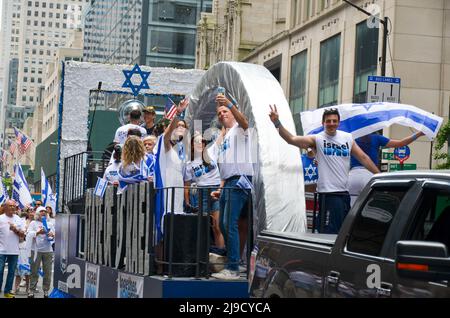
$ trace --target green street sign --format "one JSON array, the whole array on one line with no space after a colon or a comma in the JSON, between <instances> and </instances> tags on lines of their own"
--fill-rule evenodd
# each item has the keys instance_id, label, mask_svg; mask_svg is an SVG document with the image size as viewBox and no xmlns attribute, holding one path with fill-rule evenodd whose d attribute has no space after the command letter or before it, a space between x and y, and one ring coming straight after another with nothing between
<instances>
[{"instance_id":1,"label":"green street sign","mask_svg":"<svg viewBox=\"0 0 450 318\"><path fill-rule=\"evenodd\" d=\"M417 170L417 165L415 164L404 164L403 166L403 170ZM389 165L389 171L400 171L400 164L394 163L390 164Z\"/></svg>"},{"instance_id":2,"label":"green street sign","mask_svg":"<svg viewBox=\"0 0 450 318\"><path fill-rule=\"evenodd\" d=\"M387 152L383 152L382 155L382 159L385 160L395 160L394 155L394 153Z\"/></svg>"}]
</instances>

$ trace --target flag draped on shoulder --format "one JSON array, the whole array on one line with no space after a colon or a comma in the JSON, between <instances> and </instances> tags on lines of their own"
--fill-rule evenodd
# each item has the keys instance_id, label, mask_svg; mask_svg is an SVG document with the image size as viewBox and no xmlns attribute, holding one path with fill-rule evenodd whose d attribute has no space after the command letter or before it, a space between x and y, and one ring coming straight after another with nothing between
<instances>
[{"instance_id":1,"label":"flag draped on shoulder","mask_svg":"<svg viewBox=\"0 0 450 318\"><path fill-rule=\"evenodd\" d=\"M119 186L116 194L122 194L126 189L129 184L139 183L147 180L148 176L148 168L144 160L140 161L139 166L132 162L133 167L127 167L130 169L124 169L121 163L118 172L119 182Z\"/></svg>"},{"instance_id":2,"label":"flag draped on shoulder","mask_svg":"<svg viewBox=\"0 0 450 318\"><path fill-rule=\"evenodd\" d=\"M412 105L382 102L379 103L353 104L344 104L330 107L322 108L312 111L306 111L301 113L301 121L305 135L310 135L319 133L323 131L322 116L324 110L334 108L338 109L340 116L340 124L338 129L352 134L354 138L358 138L376 131L390 126L393 124L397 124L413 128L424 133L430 140L436 137L444 119Z\"/></svg>"},{"instance_id":3,"label":"flag draped on shoulder","mask_svg":"<svg viewBox=\"0 0 450 318\"><path fill-rule=\"evenodd\" d=\"M21 209L32 204L33 200L30 193L28 185L23 173L21 165L17 164L15 167L15 174L13 184L13 198L19 205Z\"/></svg>"},{"instance_id":4,"label":"flag draped on shoulder","mask_svg":"<svg viewBox=\"0 0 450 318\"><path fill-rule=\"evenodd\" d=\"M56 213L56 196L54 195L50 185L45 175L44 171L41 166L41 184L42 202L44 207L50 206L52 209L54 216Z\"/></svg>"}]
</instances>

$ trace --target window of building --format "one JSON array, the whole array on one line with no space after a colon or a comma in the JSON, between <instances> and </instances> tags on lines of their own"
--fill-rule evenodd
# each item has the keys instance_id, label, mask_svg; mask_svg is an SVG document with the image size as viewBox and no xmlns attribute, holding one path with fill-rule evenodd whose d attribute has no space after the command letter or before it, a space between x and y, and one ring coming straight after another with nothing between
<instances>
[{"instance_id":1,"label":"window of building","mask_svg":"<svg viewBox=\"0 0 450 318\"><path fill-rule=\"evenodd\" d=\"M294 114L302 112L304 109L306 93L306 82L307 60L307 50L302 52L295 55L291 58L291 66L290 89L290 105L292 113Z\"/></svg>"},{"instance_id":2,"label":"window of building","mask_svg":"<svg viewBox=\"0 0 450 318\"><path fill-rule=\"evenodd\" d=\"M354 83L354 88L353 103L366 103L367 84L368 76L375 75L377 71L378 51L378 44L379 28L369 28L365 20L357 25L356 30L355 66Z\"/></svg>"},{"instance_id":3,"label":"window of building","mask_svg":"<svg viewBox=\"0 0 450 318\"><path fill-rule=\"evenodd\" d=\"M182 55L191 55L191 56L195 54L195 34L184 33L180 32L162 31L151 31L151 42L149 53L168 53Z\"/></svg>"},{"instance_id":4,"label":"window of building","mask_svg":"<svg viewBox=\"0 0 450 318\"><path fill-rule=\"evenodd\" d=\"M340 34L326 40L321 43L320 54L319 88L319 92L318 107L324 107L337 104L338 100L339 77L340 55Z\"/></svg>"}]
</instances>

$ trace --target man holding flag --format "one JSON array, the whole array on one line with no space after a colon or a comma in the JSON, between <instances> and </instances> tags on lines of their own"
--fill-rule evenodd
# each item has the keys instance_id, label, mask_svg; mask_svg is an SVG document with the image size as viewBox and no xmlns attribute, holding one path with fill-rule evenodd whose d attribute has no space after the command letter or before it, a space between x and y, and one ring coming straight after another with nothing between
<instances>
[{"instance_id":1,"label":"man holding flag","mask_svg":"<svg viewBox=\"0 0 450 318\"><path fill-rule=\"evenodd\" d=\"M321 224L319 231L328 234L337 234L350 208L350 198L348 186L348 179L350 167L350 155L355 156L371 173L379 173L378 169L370 159L360 148L355 142L351 134L337 130L340 122L340 115L337 109L328 109L323 112L322 119L323 131L315 135L301 136L294 136L286 129L281 124L276 106L270 106L270 118L282 138L290 144L304 149L315 148L317 153L319 175L317 189L319 196L320 215L321 219L326 221L325 224Z\"/></svg>"}]
</instances>

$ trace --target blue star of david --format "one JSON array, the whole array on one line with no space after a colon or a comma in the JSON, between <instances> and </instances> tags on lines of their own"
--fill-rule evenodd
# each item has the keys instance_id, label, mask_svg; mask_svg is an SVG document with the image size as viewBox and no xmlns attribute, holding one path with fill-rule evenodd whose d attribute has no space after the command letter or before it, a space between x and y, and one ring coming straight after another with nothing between
<instances>
[{"instance_id":1,"label":"blue star of david","mask_svg":"<svg viewBox=\"0 0 450 318\"><path fill-rule=\"evenodd\" d=\"M360 104L354 104L353 107L363 107L368 111L374 106L382 104L377 102L378 103L374 103Z\"/></svg>"},{"instance_id":2,"label":"blue star of david","mask_svg":"<svg viewBox=\"0 0 450 318\"><path fill-rule=\"evenodd\" d=\"M305 176L309 178L309 179L313 179L313 177L315 177L317 175L316 172L317 167L315 167L311 164L305 169L306 171Z\"/></svg>"},{"instance_id":3,"label":"blue star of david","mask_svg":"<svg viewBox=\"0 0 450 318\"><path fill-rule=\"evenodd\" d=\"M138 64L136 64L132 70L123 70L126 79L123 85L121 86L124 88L130 88L135 96L137 96L142 89L150 89L149 85L147 81L151 73L152 72L148 72L142 71ZM141 76L142 81L141 81L140 85L134 85L131 80L134 74L137 74Z\"/></svg>"}]
</instances>

